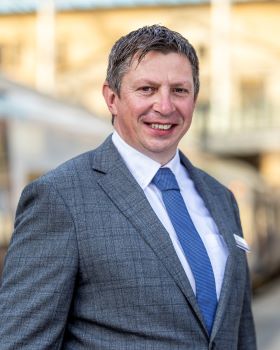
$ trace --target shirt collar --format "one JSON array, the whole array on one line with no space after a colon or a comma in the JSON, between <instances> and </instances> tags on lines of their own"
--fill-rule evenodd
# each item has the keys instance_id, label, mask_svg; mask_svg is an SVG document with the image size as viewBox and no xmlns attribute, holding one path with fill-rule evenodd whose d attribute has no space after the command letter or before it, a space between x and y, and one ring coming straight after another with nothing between
<instances>
[{"instance_id":1,"label":"shirt collar","mask_svg":"<svg viewBox=\"0 0 280 350\"><path fill-rule=\"evenodd\" d=\"M147 156L140 152L135 149L126 143L119 135L115 130L112 136L112 140L118 151L123 159L129 170L143 190L150 184L153 178L161 166L161 164L153 160ZM178 174L180 166L180 159L178 150L177 149L175 156L166 164L163 166L171 169L175 175Z\"/></svg>"}]
</instances>

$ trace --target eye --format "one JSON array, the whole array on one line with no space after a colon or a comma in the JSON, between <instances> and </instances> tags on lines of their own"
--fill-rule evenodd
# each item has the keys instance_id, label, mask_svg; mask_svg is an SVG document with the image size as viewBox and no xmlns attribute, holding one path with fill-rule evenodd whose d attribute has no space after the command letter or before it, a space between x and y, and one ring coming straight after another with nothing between
<instances>
[{"instance_id":1,"label":"eye","mask_svg":"<svg viewBox=\"0 0 280 350\"><path fill-rule=\"evenodd\" d=\"M173 92L178 95L187 95L189 94L189 90L187 88L177 87L173 89Z\"/></svg>"},{"instance_id":2,"label":"eye","mask_svg":"<svg viewBox=\"0 0 280 350\"><path fill-rule=\"evenodd\" d=\"M143 94L147 95L151 94L155 92L156 88L151 86L143 86L141 87L137 90L143 93Z\"/></svg>"}]
</instances>

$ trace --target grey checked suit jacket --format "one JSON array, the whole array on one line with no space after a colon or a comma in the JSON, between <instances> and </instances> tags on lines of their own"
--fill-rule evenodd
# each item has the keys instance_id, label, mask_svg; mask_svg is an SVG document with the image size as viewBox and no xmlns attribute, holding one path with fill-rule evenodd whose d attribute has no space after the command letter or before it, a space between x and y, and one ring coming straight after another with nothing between
<instances>
[{"instance_id":1,"label":"grey checked suit jacket","mask_svg":"<svg viewBox=\"0 0 280 350\"><path fill-rule=\"evenodd\" d=\"M45 349L98 350L207 350L252 350L256 349L254 329L251 311L248 272L245 253L236 246L233 234L242 235L236 204L230 192L208 175L196 168L181 154L182 160L218 226L229 249L229 254L218 308L212 334L208 337L193 291L175 252L168 234L150 206L143 192L128 170L109 137L97 150L91 151L65 163L26 187L20 199L15 222L15 229L6 258L0 296L0 350L41 350Z\"/></svg>"}]
</instances>

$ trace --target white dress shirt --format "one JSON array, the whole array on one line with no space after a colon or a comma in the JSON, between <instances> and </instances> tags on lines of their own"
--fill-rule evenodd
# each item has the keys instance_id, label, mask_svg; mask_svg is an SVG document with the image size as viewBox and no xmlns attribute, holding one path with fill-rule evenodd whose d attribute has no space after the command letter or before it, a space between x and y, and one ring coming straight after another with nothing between
<instances>
[{"instance_id":1,"label":"white dress shirt","mask_svg":"<svg viewBox=\"0 0 280 350\"><path fill-rule=\"evenodd\" d=\"M175 176L185 203L194 224L204 244L210 259L215 277L217 298L219 299L224 273L225 266L228 255L228 250L222 236L220 235L217 227L202 199L195 188L193 181L190 178L185 167L181 164L178 149L173 159L164 166L170 168ZM195 294L195 281L191 270L164 205L160 191L151 181L161 166L161 164L153 160L130 146L114 131L112 138L113 142L131 173L142 189L154 211L169 234L175 250L187 276Z\"/></svg>"}]
</instances>

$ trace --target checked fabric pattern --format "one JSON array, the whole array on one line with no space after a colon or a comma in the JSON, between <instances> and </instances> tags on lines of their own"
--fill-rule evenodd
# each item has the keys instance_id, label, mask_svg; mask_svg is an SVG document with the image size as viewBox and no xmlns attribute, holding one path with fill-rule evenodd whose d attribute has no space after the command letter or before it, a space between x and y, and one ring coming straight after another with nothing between
<instances>
[{"instance_id":1,"label":"checked fabric pattern","mask_svg":"<svg viewBox=\"0 0 280 350\"><path fill-rule=\"evenodd\" d=\"M210 260L205 247L193 223L185 204L174 174L169 168L160 168L152 181L162 193L162 197L168 214L192 271L195 280L196 288L196 296L198 304L203 316L209 335L211 332L217 306L217 300L214 275Z\"/></svg>"}]
</instances>

